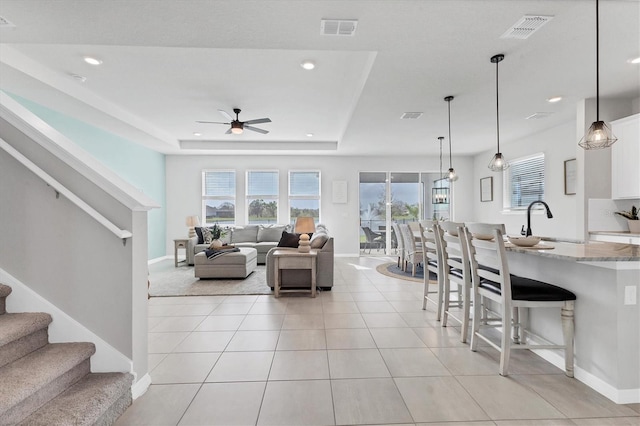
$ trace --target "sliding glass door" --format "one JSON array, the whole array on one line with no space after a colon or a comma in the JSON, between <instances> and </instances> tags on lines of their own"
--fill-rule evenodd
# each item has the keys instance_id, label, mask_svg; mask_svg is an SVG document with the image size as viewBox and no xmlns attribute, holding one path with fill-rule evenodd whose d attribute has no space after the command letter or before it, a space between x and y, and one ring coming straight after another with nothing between
<instances>
[{"instance_id":1,"label":"sliding glass door","mask_svg":"<svg viewBox=\"0 0 640 426\"><path fill-rule=\"evenodd\" d=\"M360 212L360 220L359 245L361 253L383 255L396 253L397 245L396 237L392 230L392 222L405 223L428 219L434 219L445 220L449 219L451 194L448 181L440 178L439 173L411 172L360 172L359 186Z\"/></svg>"}]
</instances>

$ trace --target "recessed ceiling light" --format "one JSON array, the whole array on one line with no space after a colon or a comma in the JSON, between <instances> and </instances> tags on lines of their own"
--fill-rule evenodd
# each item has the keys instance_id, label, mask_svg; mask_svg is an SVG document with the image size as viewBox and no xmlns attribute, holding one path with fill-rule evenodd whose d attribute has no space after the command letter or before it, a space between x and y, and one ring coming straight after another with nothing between
<instances>
[{"instance_id":1,"label":"recessed ceiling light","mask_svg":"<svg viewBox=\"0 0 640 426\"><path fill-rule=\"evenodd\" d=\"M99 65L103 63L102 60L97 59L97 58L86 56L83 58L86 63L93 65Z\"/></svg>"},{"instance_id":2,"label":"recessed ceiling light","mask_svg":"<svg viewBox=\"0 0 640 426\"><path fill-rule=\"evenodd\" d=\"M306 60L301 63L301 67L306 70L312 70L315 68L315 64L313 61L309 60Z\"/></svg>"},{"instance_id":3,"label":"recessed ceiling light","mask_svg":"<svg viewBox=\"0 0 640 426\"><path fill-rule=\"evenodd\" d=\"M84 83L86 81L86 77L76 74L70 74L71 77L76 80L82 83Z\"/></svg>"},{"instance_id":4,"label":"recessed ceiling light","mask_svg":"<svg viewBox=\"0 0 640 426\"><path fill-rule=\"evenodd\" d=\"M201 134L203 133L198 132L194 132L193 135L198 137L203 135Z\"/></svg>"},{"instance_id":5,"label":"recessed ceiling light","mask_svg":"<svg viewBox=\"0 0 640 426\"><path fill-rule=\"evenodd\" d=\"M556 103L562 100L563 98L560 96L555 96L547 99L547 102L552 103Z\"/></svg>"},{"instance_id":6,"label":"recessed ceiling light","mask_svg":"<svg viewBox=\"0 0 640 426\"><path fill-rule=\"evenodd\" d=\"M308 137L312 137L315 135L312 133L307 133L306 136Z\"/></svg>"},{"instance_id":7,"label":"recessed ceiling light","mask_svg":"<svg viewBox=\"0 0 640 426\"><path fill-rule=\"evenodd\" d=\"M637 57L635 58L630 59L626 62L633 64L640 64L640 57Z\"/></svg>"}]
</instances>

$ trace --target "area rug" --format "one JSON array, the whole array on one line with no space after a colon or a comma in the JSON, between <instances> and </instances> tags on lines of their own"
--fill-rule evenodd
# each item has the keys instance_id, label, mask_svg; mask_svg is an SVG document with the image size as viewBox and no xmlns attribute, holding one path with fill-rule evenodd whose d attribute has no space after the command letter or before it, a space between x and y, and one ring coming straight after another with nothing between
<instances>
[{"instance_id":1,"label":"area rug","mask_svg":"<svg viewBox=\"0 0 640 426\"><path fill-rule=\"evenodd\" d=\"M200 279L195 277L193 267L182 267L167 271L159 272L150 276L150 281L149 294L151 297L174 296L231 295L249 295L272 294L271 288L267 286L265 273L266 267L263 265L259 265L246 279Z\"/></svg>"},{"instance_id":2,"label":"area rug","mask_svg":"<svg viewBox=\"0 0 640 426\"><path fill-rule=\"evenodd\" d=\"M416 269L416 275L412 276L410 267L407 271L402 271L402 269L397 266L397 263L391 262L387 263L381 264L376 267L376 271L386 276L412 281L419 282L423 282L424 278L424 270L420 265ZM437 276L429 270L429 281L437 281Z\"/></svg>"}]
</instances>

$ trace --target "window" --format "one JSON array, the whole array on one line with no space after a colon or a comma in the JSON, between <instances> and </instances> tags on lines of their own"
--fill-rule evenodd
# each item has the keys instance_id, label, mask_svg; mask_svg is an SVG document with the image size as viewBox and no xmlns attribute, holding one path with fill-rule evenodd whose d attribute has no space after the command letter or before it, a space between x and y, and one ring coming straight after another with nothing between
<instances>
[{"instance_id":1,"label":"window","mask_svg":"<svg viewBox=\"0 0 640 426\"><path fill-rule=\"evenodd\" d=\"M205 170L202 174L202 217L205 218L203 225L213 225L214 223L229 224L235 224L236 175L234 170Z\"/></svg>"},{"instance_id":2,"label":"window","mask_svg":"<svg viewBox=\"0 0 640 426\"><path fill-rule=\"evenodd\" d=\"M320 171L289 171L289 198L290 220L292 224L295 223L295 219L300 216L310 216L314 218L316 225L320 219Z\"/></svg>"},{"instance_id":3,"label":"window","mask_svg":"<svg viewBox=\"0 0 640 426\"><path fill-rule=\"evenodd\" d=\"M269 224L278 222L278 206L279 186L278 171L247 171L246 188L246 201L248 219L247 224Z\"/></svg>"},{"instance_id":4,"label":"window","mask_svg":"<svg viewBox=\"0 0 640 426\"><path fill-rule=\"evenodd\" d=\"M544 200L545 178L544 174L545 170L544 154L540 153L529 157L517 159L510 162L510 167L504 173L504 208L513 210L524 209L533 201Z\"/></svg>"}]
</instances>

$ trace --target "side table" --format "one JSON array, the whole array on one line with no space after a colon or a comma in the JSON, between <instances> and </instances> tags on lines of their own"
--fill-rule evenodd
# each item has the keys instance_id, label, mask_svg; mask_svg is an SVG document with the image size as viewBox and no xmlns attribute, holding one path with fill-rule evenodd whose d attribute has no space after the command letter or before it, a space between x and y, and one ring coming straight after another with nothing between
<instances>
[{"instance_id":1,"label":"side table","mask_svg":"<svg viewBox=\"0 0 640 426\"><path fill-rule=\"evenodd\" d=\"M311 271L311 283L309 291L312 297L316 297L316 269L317 253L313 251L309 253L301 253L296 251L286 250L275 250L272 255L274 258L274 272L275 276L274 283L274 287L275 297L278 298L282 292L298 292L298 289L290 290L285 290L281 289L281 270L290 269L307 269Z\"/></svg>"},{"instance_id":2,"label":"side table","mask_svg":"<svg viewBox=\"0 0 640 426\"><path fill-rule=\"evenodd\" d=\"M188 249L188 243L189 239L174 239L174 257L175 267L178 267L178 264L183 261L178 262L178 249L181 248L185 250L185 262L187 261L188 255L187 251Z\"/></svg>"}]
</instances>

